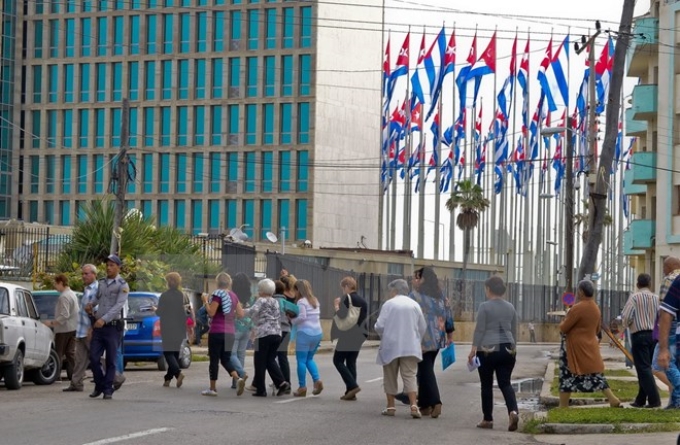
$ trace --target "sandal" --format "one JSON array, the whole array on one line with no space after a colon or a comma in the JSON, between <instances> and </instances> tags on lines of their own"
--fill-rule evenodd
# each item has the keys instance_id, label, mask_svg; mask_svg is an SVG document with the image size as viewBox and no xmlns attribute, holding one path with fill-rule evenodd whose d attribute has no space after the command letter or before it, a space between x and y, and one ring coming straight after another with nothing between
<instances>
[{"instance_id":1,"label":"sandal","mask_svg":"<svg viewBox=\"0 0 680 445\"><path fill-rule=\"evenodd\" d=\"M411 405L410 408L410 413L412 418L417 419L421 418L423 416L422 415L417 405Z\"/></svg>"},{"instance_id":2,"label":"sandal","mask_svg":"<svg viewBox=\"0 0 680 445\"><path fill-rule=\"evenodd\" d=\"M381 411L381 415L386 416L395 416L396 410L396 408L394 407L387 407Z\"/></svg>"}]
</instances>

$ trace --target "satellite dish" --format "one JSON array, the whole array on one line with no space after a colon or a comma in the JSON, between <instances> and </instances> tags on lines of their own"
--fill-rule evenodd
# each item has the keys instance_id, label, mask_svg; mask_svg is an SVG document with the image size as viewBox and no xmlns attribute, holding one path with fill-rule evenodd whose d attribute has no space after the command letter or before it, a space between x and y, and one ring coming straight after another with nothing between
<instances>
[{"instance_id":1,"label":"satellite dish","mask_svg":"<svg viewBox=\"0 0 680 445\"><path fill-rule=\"evenodd\" d=\"M272 232L270 231L266 233L266 238L272 243L277 243L278 241L278 237Z\"/></svg>"},{"instance_id":2,"label":"satellite dish","mask_svg":"<svg viewBox=\"0 0 680 445\"><path fill-rule=\"evenodd\" d=\"M234 241L238 242L242 242L248 239L248 235L243 232L240 228L235 228L231 229L228 236Z\"/></svg>"}]
</instances>

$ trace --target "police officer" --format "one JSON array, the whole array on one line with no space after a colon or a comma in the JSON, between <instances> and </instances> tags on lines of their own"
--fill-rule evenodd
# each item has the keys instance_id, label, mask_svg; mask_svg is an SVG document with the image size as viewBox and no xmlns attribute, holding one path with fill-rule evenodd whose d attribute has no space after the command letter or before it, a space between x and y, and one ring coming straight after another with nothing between
<instances>
[{"instance_id":1,"label":"police officer","mask_svg":"<svg viewBox=\"0 0 680 445\"><path fill-rule=\"evenodd\" d=\"M95 390L89 395L92 399L104 394L104 399L108 400L112 398L114 380L116 372L116 365L118 349L124 327L122 311L127 302L129 290L129 286L124 279L120 277L119 272L122 263L119 257L111 254L107 259L106 268L106 278L99 280L99 285L97 293L93 301L86 306L86 311L90 316L93 328L90 349L90 361L95 383ZM102 371L101 358L106 351L106 371ZM92 310L97 305L97 312Z\"/></svg>"}]
</instances>

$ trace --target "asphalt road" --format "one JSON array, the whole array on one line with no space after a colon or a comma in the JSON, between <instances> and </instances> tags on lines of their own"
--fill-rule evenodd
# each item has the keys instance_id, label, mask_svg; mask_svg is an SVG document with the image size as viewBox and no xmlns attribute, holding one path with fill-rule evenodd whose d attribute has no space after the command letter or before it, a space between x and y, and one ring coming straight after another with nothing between
<instances>
[{"instance_id":1,"label":"asphalt road","mask_svg":"<svg viewBox=\"0 0 680 445\"><path fill-rule=\"evenodd\" d=\"M457 345L458 362L444 372L437 361L438 378L444 407L441 418L410 419L407 406L399 406L396 418L379 415L386 402L382 388L382 369L375 363L376 349L366 349L360 354L358 366L361 391L356 402L340 401L345 388L333 366L330 354L320 354L317 359L325 389L319 397L295 398L291 396L256 398L246 391L240 398L235 395L222 369L216 398L203 397L199 392L208 385L207 362L194 362L187 371L182 389L162 387L163 375L151 364L142 367L132 366L126 371L127 381L111 401L87 398L93 386L88 384L84 393L62 393L65 382L43 387L26 384L20 391L6 391L0 383L0 445L102 445L111 443L157 445L165 444L200 445L220 443L245 445L254 444L300 445L311 444L337 445L459 444L493 445L537 443L531 436L507 432L507 415L504 406L497 405L495 430L480 430L474 427L481 417L478 375L467 371L464 361L470 346ZM547 361L545 351L556 348L548 345L520 345L514 378L542 377ZM496 391L497 402L502 405L502 396ZM252 361L246 366L252 376ZM296 360L290 356L293 367Z\"/></svg>"}]
</instances>

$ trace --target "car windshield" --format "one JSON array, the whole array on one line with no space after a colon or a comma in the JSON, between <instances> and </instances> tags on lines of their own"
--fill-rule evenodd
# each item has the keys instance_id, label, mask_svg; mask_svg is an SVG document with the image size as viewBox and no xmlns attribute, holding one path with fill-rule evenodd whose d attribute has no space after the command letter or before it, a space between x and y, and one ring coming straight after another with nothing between
<instances>
[{"instance_id":1,"label":"car windshield","mask_svg":"<svg viewBox=\"0 0 680 445\"><path fill-rule=\"evenodd\" d=\"M129 307L128 316L141 315L148 315L152 314L151 309L152 306L158 306L158 298L153 295L130 295L128 299L128 305Z\"/></svg>"},{"instance_id":2,"label":"car windshield","mask_svg":"<svg viewBox=\"0 0 680 445\"><path fill-rule=\"evenodd\" d=\"M47 317L48 318L53 318L57 300L58 300L59 294L55 292L56 293L34 293L33 298L38 310L38 313Z\"/></svg>"}]
</instances>

